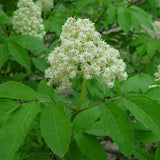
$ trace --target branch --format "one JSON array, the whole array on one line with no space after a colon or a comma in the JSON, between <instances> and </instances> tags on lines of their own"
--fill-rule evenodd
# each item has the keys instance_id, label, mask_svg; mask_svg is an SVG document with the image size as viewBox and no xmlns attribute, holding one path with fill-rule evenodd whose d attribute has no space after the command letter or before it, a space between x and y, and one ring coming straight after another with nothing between
<instances>
[{"instance_id":1,"label":"branch","mask_svg":"<svg viewBox=\"0 0 160 160\"><path fill-rule=\"evenodd\" d=\"M115 97L110 99L105 100L105 99L101 101L96 102L96 103L84 108L79 110L77 113L79 113L83 111L93 107L99 104L104 103L115 100L120 99L124 97L124 95L123 95L119 97Z\"/></svg>"},{"instance_id":2,"label":"branch","mask_svg":"<svg viewBox=\"0 0 160 160\"><path fill-rule=\"evenodd\" d=\"M128 5L127 7L129 7L133 5L137 6L142 4L150 0L143 0L145 1L139 0L136 1Z\"/></svg>"}]
</instances>

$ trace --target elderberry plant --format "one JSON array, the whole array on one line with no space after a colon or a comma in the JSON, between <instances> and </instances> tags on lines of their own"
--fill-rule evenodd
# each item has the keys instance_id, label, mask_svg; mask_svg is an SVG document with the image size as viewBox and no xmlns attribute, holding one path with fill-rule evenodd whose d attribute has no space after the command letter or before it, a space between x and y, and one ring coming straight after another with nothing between
<instances>
[{"instance_id":1,"label":"elderberry plant","mask_svg":"<svg viewBox=\"0 0 160 160\"><path fill-rule=\"evenodd\" d=\"M148 1L144 0L105 0L32 0L0 0L0 117L0 160L112 160L154 160L160 160L160 82L160 58L159 19L160 15L159 11L160 5L157 0Z\"/></svg>"}]
</instances>

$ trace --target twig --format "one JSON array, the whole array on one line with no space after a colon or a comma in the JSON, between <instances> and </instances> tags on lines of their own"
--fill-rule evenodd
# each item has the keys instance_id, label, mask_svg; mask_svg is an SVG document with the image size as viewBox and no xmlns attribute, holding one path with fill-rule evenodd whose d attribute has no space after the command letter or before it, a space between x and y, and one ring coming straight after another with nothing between
<instances>
[{"instance_id":1,"label":"twig","mask_svg":"<svg viewBox=\"0 0 160 160\"><path fill-rule=\"evenodd\" d=\"M79 110L78 113L79 113L83 111L93 107L99 104L104 103L115 100L119 99L124 97L124 95L123 95L119 97L115 97L110 99L105 100L105 99L101 101L96 102L96 103L84 108Z\"/></svg>"},{"instance_id":2,"label":"twig","mask_svg":"<svg viewBox=\"0 0 160 160\"><path fill-rule=\"evenodd\" d=\"M142 4L150 0L143 0L145 1L138 0L128 5L127 7L129 7L133 5L137 6Z\"/></svg>"}]
</instances>

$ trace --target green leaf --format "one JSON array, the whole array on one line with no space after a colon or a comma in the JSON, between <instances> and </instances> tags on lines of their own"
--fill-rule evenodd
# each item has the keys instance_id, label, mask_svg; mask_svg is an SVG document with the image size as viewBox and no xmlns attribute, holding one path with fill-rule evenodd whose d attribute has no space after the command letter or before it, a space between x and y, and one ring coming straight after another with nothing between
<instances>
[{"instance_id":1,"label":"green leaf","mask_svg":"<svg viewBox=\"0 0 160 160\"><path fill-rule=\"evenodd\" d=\"M159 145L156 150L155 153L154 160L160 160L160 145Z\"/></svg>"},{"instance_id":2,"label":"green leaf","mask_svg":"<svg viewBox=\"0 0 160 160\"><path fill-rule=\"evenodd\" d=\"M145 54L146 50L146 44L145 43L143 44L138 46L136 50L137 55L141 57Z\"/></svg>"},{"instance_id":3,"label":"green leaf","mask_svg":"<svg viewBox=\"0 0 160 160\"><path fill-rule=\"evenodd\" d=\"M107 105L103 104L99 105L99 107L101 111L101 116L100 118L104 126L106 131L111 138L117 143L121 152L128 157L130 157L133 151L133 138L131 124L127 116L123 110L121 110L116 104L110 103L105 104Z\"/></svg>"},{"instance_id":4,"label":"green leaf","mask_svg":"<svg viewBox=\"0 0 160 160\"><path fill-rule=\"evenodd\" d=\"M0 98L7 98L16 99L20 99L28 101L32 101L36 100L36 95L33 89L29 88L29 87L24 85L24 84L18 82L12 81L8 81L8 82L1 84L0 85Z\"/></svg>"},{"instance_id":5,"label":"green leaf","mask_svg":"<svg viewBox=\"0 0 160 160\"><path fill-rule=\"evenodd\" d=\"M106 14L107 13L103 21L103 22L106 28L107 27L108 29L108 24L111 24L115 22L117 13L117 7L113 6L108 7L110 8L107 8Z\"/></svg>"},{"instance_id":6,"label":"green leaf","mask_svg":"<svg viewBox=\"0 0 160 160\"><path fill-rule=\"evenodd\" d=\"M132 25L135 26L136 30L137 28L138 30L139 26L143 25L151 29L153 28L151 18L149 14L142 9L138 7L134 6L130 6L132 7L129 7L131 18Z\"/></svg>"},{"instance_id":7,"label":"green leaf","mask_svg":"<svg viewBox=\"0 0 160 160\"><path fill-rule=\"evenodd\" d=\"M70 120L64 111L63 107L59 104L55 103L57 104L49 104L45 106L45 108L41 114L40 123L40 127L42 135L44 138L47 144L52 151L61 158L66 154L69 148L69 145L71 137L71 124Z\"/></svg>"},{"instance_id":8,"label":"green leaf","mask_svg":"<svg viewBox=\"0 0 160 160\"><path fill-rule=\"evenodd\" d=\"M9 51L17 62L23 66L28 69L30 69L30 61L27 51L23 48L17 44L15 43L8 43L8 47Z\"/></svg>"},{"instance_id":9,"label":"green leaf","mask_svg":"<svg viewBox=\"0 0 160 160\"><path fill-rule=\"evenodd\" d=\"M118 22L120 26L125 32L129 32L131 24L130 13L128 9L129 8L119 7L118 10Z\"/></svg>"},{"instance_id":10,"label":"green leaf","mask_svg":"<svg viewBox=\"0 0 160 160\"><path fill-rule=\"evenodd\" d=\"M131 46L135 46L141 44L145 44L148 40L149 38L150 40L150 36L148 34L144 33L139 33L137 38L136 36L136 39L133 39L130 44Z\"/></svg>"},{"instance_id":11,"label":"green leaf","mask_svg":"<svg viewBox=\"0 0 160 160\"><path fill-rule=\"evenodd\" d=\"M87 85L86 88L89 93L92 97L92 99L96 100L97 99L103 99L101 98L105 96L104 93L105 95L104 91L104 87L101 83L100 79L93 77L95 78L91 78L93 79L87 81Z\"/></svg>"},{"instance_id":12,"label":"green leaf","mask_svg":"<svg viewBox=\"0 0 160 160\"><path fill-rule=\"evenodd\" d=\"M26 73L20 72L22 73L16 73L13 75L13 79L14 81L18 81L25 80L27 76L27 73Z\"/></svg>"},{"instance_id":13,"label":"green leaf","mask_svg":"<svg viewBox=\"0 0 160 160\"><path fill-rule=\"evenodd\" d=\"M142 125L142 123L140 123L137 119L136 123L132 123L133 128L134 132L134 140L138 142L149 143L151 143L156 142L160 140L160 137L156 136L151 130L149 130Z\"/></svg>"},{"instance_id":14,"label":"green leaf","mask_svg":"<svg viewBox=\"0 0 160 160\"><path fill-rule=\"evenodd\" d=\"M73 132L75 132L86 129L88 127L95 121L99 118L100 114L99 108L97 107L98 106L94 107L90 109L86 110L82 112L76 116L73 122L72 128Z\"/></svg>"},{"instance_id":15,"label":"green leaf","mask_svg":"<svg viewBox=\"0 0 160 160\"><path fill-rule=\"evenodd\" d=\"M123 93L136 92L142 91L143 93L147 91L149 88L148 89L149 84L153 83L154 82L154 78L151 76L147 74L143 74L143 73L130 78L122 84L121 88L121 92Z\"/></svg>"},{"instance_id":16,"label":"green leaf","mask_svg":"<svg viewBox=\"0 0 160 160\"><path fill-rule=\"evenodd\" d=\"M53 87L52 87L48 85L47 86L47 81L45 80L41 80L39 84L38 83L38 87L37 92L38 92L40 97L39 98L41 97L42 99L39 100L45 100L45 99L49 100L53 100L55 95Z\"/></svg>"},{"instance_id":17,"label":"green leaf","mask_svg":"<svg viewBox=\"0 0 160 160\"><path fill-rule=\"evenodd\" d=\"M45 51L46 47L42 40L39 39L39 38L28 35L17 35L19 36L14 36L13 38L14 42L18 43L20 46L26 49L31 50L33 50L44 49Z\"/></svg>"},{"instance_id":18,"label":"green leaf","mask_svg":"<svg viewBox=\"0 0 160 160\"><path fill-rule=\"evenodd\" d=\"M9 24L11 22L11 18L8 17L6 13L1 10L3 9L0 9L0 25Z\"/></svg>"},{"instance_id":19,"label":"green leaf","mask_svg":"<svg viewBox=\"0 0 160 160\"><path fill-rule=\"evenodd\" d=\"M30 141L27 141L27 143L23 142L25 143L22 147L21 145L22 149L19 149L18 153L17 151L13 160L27 160L25 159L32 160L51 160L51 153L47 147L43 148L45 147L42 147L44 143L45 142L42 142L43 144L36 143L35 140L34 140L28 136L27 137L26 139ZM39 141L41 141L41 137L39 136L40 138L36 137L38 140L38 142L42 143ZM34 137L33 135L32 137Z\"/></svg>"},{"instance_id":20,"label":"green leaf","mask_svg":"<svg viewBox=\"0 0 160 160\"><path fill-rule=\"evenodd\" d=\"M32 58L33 63L37 69L43 72L45 71L46 68L47 70L48 65L46 59L47 58L43 58L37 57L36 58Z\"/></svg>"},{"instance_id":21,"label":"green leaf","mask_svg":"<svg viewBox=\"0 0 160 160\"><path fill-rule=\"evenodd\" d=\"M84 131L86 133L97 136L107 136L108 134L106 130L102 121L100 120L98 121L97 121L89 125Z\"/></svg>"},{"instance_id":22,"label":"green leaf","mask_svg":"<svg viewBox=\"0 0 160 160\"><path fill-rule=\"evenodd\" d=\"M145 94L145 96L146 96L154 100L160 100L160 94L159 96L160 91L160 87L154 87L156 88L152 88L148 90Z\"/></svg>"},{"instance_id":23,"label":"green leaf","mask_svg":"<svg viewBox=\"0 0 160 160\"><path fill-rule=\"evenodd\" d=\"M69 147L69 150L65 157L65 160L82 160L82 155L74 139L72 139Z\"/></svg>"},{"instance_id":24,"label":"green leaf","mask_svg":"<svg viewBox=\"0 0 160 160\"><path fill-rule=\"evenodd\" d=\"M57 15L53 16L49 18L45 21L45 26L46 30L48 30L52 32L53 31L54 33L55 31L57 35L61 35L60 34L62 30L62 26L65 22L66 20L66 16L62 15Z\"/></svg>"},{"instance_id":25,"label":"green leaf","mask_svg":"<svg viewBox=\"0 0 160 160\"><path fill-rule=\"evenodd\" d=\"M151 59L154 57L155 53L155 45L156 41L152 40L148 42L146 46L146 49L148 57Z\"/></svg>"},{"instance_id":26,"label":"green leaf","mask_svg":"<svg viewBox=\"0 0 160 160\"><path fill-rule=\"evenodd\" d=\"M1 44L0 45L0 70L1 68L5 62L6 62L8 58L8 54L7 47L5 45Z\"/></svg>"},{"instance_id":27,"label":"green leaf","mask_svg":"<svg viewBox=\"0 0 160 160\"><path fill-rule=\"evenodd\" d=\"M81 10L81 7L86 7L86 5L88 5L90 3L94 2L94 0L80 0L76 2L75 5L77 9Z\"/></svg>"},{"instance_id":28,"label":"green leaf","mask_svg":"<svg viewBox=\"0 0 160 160\"><path fill-rule=\"evenodd\" d=\"M160 141L160 137L156 136L152 131L146 130L138 130L134 131L134 140L138 142L149 143L153 143L159 141Z\"/></svg>"},{"instance_id":29,"label":"green leaf","mask_svg":"<svg viewBox=\"0 0 160 160\"><path fill-rule=\"evenodd\" d=\"M83 155L84 155L90 159L91 160L105 160L107 159L105 150L104 149L100 143L96 138L97 137L93 136L87 134L81 133L80 132L76 134L75 137L76 142Z\"/></svg>"},{"instance_id":30,"label":"green leaf","mask_svg":"<svg viewBox=\"0 0 160 160\"><path fill-rule=\"evenodd\" d=\"M40 104L31 102L23 105L17 110L13 113L7 121L2 127L0 130L0 159L7 160L13 160L15 153L19 149L23 142L30 126L33 121L39 110L39 105Z\"/></svg>"},{"instance_id":31,"label":"green leaf","mask_svg":"<svg viewBox=\"0 0 160 160\"><path fill-rule=\"evenodd\" d=\"M128 95L127 100L124 101L126 105L126 106L135 116L147 129L152 130L159 138L160 136L160 104L159 104L155 101L145 96L139 95L140 94L135 94L131 96L129 96Z\"/></svg>"},{"instance_id":32,"label":"green leaf","mask_svg":"<svg viewBox=\"0 0 160 160\"><path fill-rule=\"evenodd\" d=\"M149 153L143 148L138 146L134 146L134 153L133 153L138 160L153 160L153 159Z\"/></svg>"},{"instance_id":33,"label":"green leaf","mask_svg":"<svg viewBox=\"0 0 160 160\"><path fill-rule=\"evenodd\" d=\"M0 99L0 120L4 119L6 117L16 109L20 104L17 102L13 100L5 99Z\"/></svg>"}]
</instances>

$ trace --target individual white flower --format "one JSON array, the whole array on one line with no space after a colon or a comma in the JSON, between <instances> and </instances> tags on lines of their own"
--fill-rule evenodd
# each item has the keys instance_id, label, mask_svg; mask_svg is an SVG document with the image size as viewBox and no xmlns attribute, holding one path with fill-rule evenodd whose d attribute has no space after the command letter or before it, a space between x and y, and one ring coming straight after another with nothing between
<instances>
[{"instance_id":1,"label":"individual white flower","mask_svg":"<svg viewBox=\"0 0 160 160\"><path fill-rule=\"evenodd\" d=\"M14 13L13 19L12 22L13 28L17 34L27 35L31 35L37 37L41 39L43 39L43 38L45 34L44 28L43 21L41 17L41 8L40 8L31 0L20 0L18 3L19 10L18 8Z\"/></svg>"},{"instance_id":2,"label":"individual white flower","mask_svg":"<svg viewBox=\"0 0 160 160\"><path fill-rule=\"evenodd\" d=\"M87 80L92 78L93 76L97 76L102 78L102 83L109 87L113 87L115 79L124 80L127 78L127 74L125 71L126 66L122 59L119 58L120 56L119 52L101 40L101 35L96 31L93 23L87 19L80 19L76 20L75 18L68 18L68 19L62 28L62 32L60 36L61 46L55 48L48 56L48 60L51 66L45 71L45 77L49 79L50 86L55 80L58 80L60 84L60 89L70 88L72 84L71 82L73 78L75 78L78 74L82 74L83 78Z\"/></svg>"},{"instance_id":3,"label":"individual white flower","mask_svg":"<svg viewBox=\"0 0 160 160\"><path fill-rule=\"evenodd\" d=\"M36 3L42 10L47 11L51 10L52 9L54 4L54 0L38 0Z\"/></svg>"},{"instance_id":4,"label":"individual white flower","mask_svg":"<svg viewBox=\"0 0 160 160\"><path fill-rule=\"evenodd\" d=\"M160 21L155 21L154 23L153 21L153 26L156 37L160 36Z\"/></svg>"}]
</instances>

